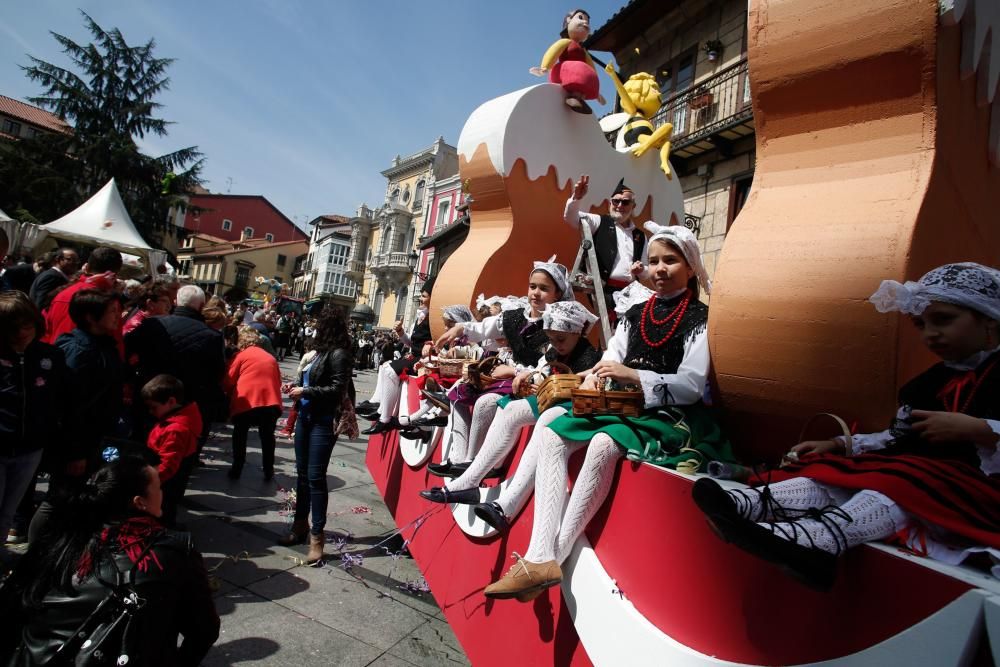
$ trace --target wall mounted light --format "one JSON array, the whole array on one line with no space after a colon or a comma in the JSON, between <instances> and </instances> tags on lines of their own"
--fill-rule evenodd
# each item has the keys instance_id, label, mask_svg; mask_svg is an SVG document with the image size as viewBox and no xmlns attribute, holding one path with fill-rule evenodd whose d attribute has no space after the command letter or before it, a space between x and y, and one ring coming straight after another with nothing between
<instances>
[{"instance_id":1,"label":"wall mounted light","mask_svg":"<svg viewBox=\"0 0 1000 667\"><path fill-rule=\"evenodd\" d=\"M723 50L723 45L721 41L717 40L710 40L704 44L704 51L706 52L707 58L710 62L716 62L720 56Z\"/></svg>"}]
</instances>

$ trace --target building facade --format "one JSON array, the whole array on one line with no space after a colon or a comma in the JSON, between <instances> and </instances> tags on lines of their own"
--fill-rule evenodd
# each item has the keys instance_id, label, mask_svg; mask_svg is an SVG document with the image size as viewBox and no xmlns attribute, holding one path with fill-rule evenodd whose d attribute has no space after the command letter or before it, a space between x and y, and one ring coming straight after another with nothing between
<instances>
[{"instance_id":1,"label":"building facade","mask_svg":"<svg viewBox=\"0 0 1000 667\"><path fill-rule=\"evenodd\" d=\"M0 140L12 141L23 138L33 138L46 133L60 133L67 134L72 133L73 129L70 125L56 115L37 107L6 96L0 95Z\"/></svg>"},{"instance_id":2,"label":"building facade","mask_svg":"<svg viewBox=\"0 0 1000 667\"><path fill-rule=\"evenodd\" d=\"M202 234L192 234L183 240L177 256L180 264L179 277L197 284L208 294L215 294L234 301L245 299L258 291L258 276L267 280L276 279L281 283L291 284L297 258L307 253L309 244L305 241L289 241L278 243L269 243L261 239L250 239L234 242Z\"/></svg>"},{"instance_id":3,"label":"building facade","mask_svg":"<svg viewBox=\"0 0 1000 667\"><path fill-rule=\"evenodd\" d=\"M633 0L594 33L587 45L592 50L613 52L623 81L632 74L643 71L654 75L660 85L662 106L652 121L657 127L667 122L673 124L671 161L685 196L686 225L698 234L709 273L713 274L726 234L749 195L754 173L756 146L747 61L747 0Z\"/></svg>"},{"instance_id":4,"label":"building facade","mask_svg":"<svg viewBox=\"0 0 1000 667\"><path fill-rule=\"evenodd\" d=\"M418 252L417 241L425 232L428 215L435 198L431 195L438 181L458 175L458 158L456 149L439 137L431 147L405 157L396 156L391 166L381 173L387 180L385 203L374 211L363 205L351 220L351 246L347 277L362 286L357 313L369 314L374 326L389 327L401 319L406 327L412 322L423 282L429 277L430 255Z\"/></svg>"},{"instance_id":5,"label":"building facade","mask_svg":"<svg viewBox=\"0 0 1000 667\"><path fill-rule=\"evenodd\" d=\"M207 234L235 242L247 239L258 239L270 242L308 241L309 237L262 195L243 195L196 193L190 195L186 210L177 214L183 216L183 227L191 232Z\"/></svg>"},{"instance_id":6,"label":"building facade","mask_svg":"<svg viewBox=\"0 0 1000 667\"><path fill-rule=\"evenodd\" d=\"M348 217L339 215L324 215L316 218L310 222L311 230L309 249L300 283L296 285L294 295L307 300L320 299L337 305L349 313L355 306L358 290L357 283L347 277L348 264L351 250L351 226Z\"/></svg>"},{"instance_id":7,"label":"building facade","mask_svg":"<svg viewBox=\"0 0 1000 667\"><path fill-rule=\"evenodd\" d=\"M417 246L420 256L416 270L429 275L436 275L452 253L458 248L468 235L469 227L468 207L465 202L460 174L438 180L431 192L432 196L426 222Z\"/></svg>"}]
</instances>

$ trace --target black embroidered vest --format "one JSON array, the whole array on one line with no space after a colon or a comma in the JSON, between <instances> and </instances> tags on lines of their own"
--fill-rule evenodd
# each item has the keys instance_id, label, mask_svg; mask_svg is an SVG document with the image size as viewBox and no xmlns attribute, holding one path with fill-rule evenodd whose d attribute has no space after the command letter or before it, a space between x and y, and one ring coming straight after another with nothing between
<instances>
[{"instance_id":1,"label":"black embroidered vest","mask_svg":"<svg viewBox=\"0 0 1000 667\"><path fill-rule=\"evenodd\" d=\"M525 366L535 366L548 345L548 339L542 328L542 319L530 323L521 309L503 311L501 315L501 328L510 348L515 361L519 364Z\"/></svg>"},{"instance_id":2,"label":"black embroidered vest","mask_svg":"<svg viewBox=\"0 0 1000 667\"><path fill-rule=\"evenodd\" d=\"M982 419L1000 420L1000 352L988 358L975 369L974 380L969 375L969 381L959 393L958 402L959 412ZM899 403L915 410L951 411L954 407L954 393L942 395L942 391L951 382L969 373L949 368L942 363L938 363L905 384L899 391ZM893 423L894 440L883 450L873 452L883 454L912 454L937 459L960 460L978 469L981 463L975 444L971 442L930 443L909 430L906 424ZM976 382L980 383L973 393ZM971 400L964 406L971 395Z\"/></svg>"},{"instance_id":3,"label":"black embroidered vest","mask_svg":"<svg viewBox=\"0 0 1000 667\"><path fill-rule=\"evenodd\" d=\"M645 303L634 305L624 316L629 328L626 356L622 363L627 367L638 370L648 370L661 374L675 374L683 359L685 345L707 329L708 306L693 297L690 302L673 335L665 344L657 348L649 346L642 337L641 328L642 315ZM653 314L656 319L661 320L671 313L684 297L684 293L669 300L657 299ZM661 340L673 327L675 319L661 325L657 325L650 322L646 323L647 336L654 342Z\"/></svg>"},{"instance_id":4,"label":"black embroidered vest","mask_svg":"<svg viewBox=\"0 0 1000 667\"><path fill-rule=\"evenodd\" d=\"M418 355L421 353L424 344L432 340L431 330L430 326L429 315L426 315L422 321L414 325L410 335L412 345L411 350L412 353Z\"/></svg>"},{"instance_id":5,"label":"black embroidered vest","mask_svg":"<svg viewBox=\"0 0 1000 667\"><path fill-rule=\"evenodd\" d=\"M546 359L549 363L556 361L563 363L570 368L573 373L579 373L591 369L601 358L601 353L595 349L587 338L582 336L567 359L559 359L554 349L550 347L546 352Z\"/></svg>"},{"instance_id":6,"label":"black embroidered vest","mask_svg":"<svg viewBox=\"0 0 1000 667\"><path fill-rule=\"evenodd\" d=\"M602 215L600 223L594 235L594 246L598 264L599 274L603 281L607 281L616 263L618 252L618 242L615 228L616 224L610 216ZM642 252L646 242L646 235L637 227L632 230L633 245L632 262L639 261L642 256Z\"/></svg>"}]
</instances>

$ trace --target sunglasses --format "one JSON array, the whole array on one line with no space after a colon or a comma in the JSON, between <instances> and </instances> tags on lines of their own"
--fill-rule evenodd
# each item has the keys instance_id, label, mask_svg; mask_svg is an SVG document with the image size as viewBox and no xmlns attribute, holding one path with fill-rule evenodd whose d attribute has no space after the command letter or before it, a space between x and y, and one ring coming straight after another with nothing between
<instances>
[{"instance_id":1,"label":"sunglasses","mask_svg":"<svg viewBox=\"0 0 1000 667\"><path fill-rule=\"evenodd\" d=\"M634 203L634 199L616 198L612 198L610 201L612 205L617 206L629 206Z\"/></svg>"}]
</instances>

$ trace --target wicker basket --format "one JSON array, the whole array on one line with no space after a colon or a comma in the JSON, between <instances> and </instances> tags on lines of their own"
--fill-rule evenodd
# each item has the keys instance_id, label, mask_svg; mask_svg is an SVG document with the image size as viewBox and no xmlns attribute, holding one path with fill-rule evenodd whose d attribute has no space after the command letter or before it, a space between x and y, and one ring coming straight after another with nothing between
<instances>
[{"instance_id":1,"label":"wicker basket","mask_svg":"<svg viewBox=\"0 0 1000 667\"><path fill-rule=\"evenodd\" d=\"M557 403L572 400L573 390L577 389L582 382L582 378L573 373L567 366L555 362L550 365L554 372L540 384L536 392L539 414L540 414Z\"/></svg>"},{"instance_id":2,"label":"wicker basket","mask_svg":"<svg viewBox=\"0 0 1000 667\"><path fill-rule=\"evenodd\" d=\"M572 397L574 416L601 415L638 417L642 412L645 404L643 391L617 391L573 389L571 393Z\"/></svg>"},{"instance_id":3,"label":"wicker basket","mask_svg":"<svg viewBox=\"0 0 1000 667\"><path fill-rule=\"evenodd\" d=\"M451 359L439 358L438 362L440 375L444 378L460 378L464 376L466 367L475 362L470 359Z\"/></svg>"},{"instance_id":4,"label":"wicker basket","mask_svg":"<svg viewBox=\"0 0 1000 667\"><path fill-rule=\"evenodd\" d=\"M465 368L463 377L472 385L480 390L485 390L499 380L492 376L492 373L500 363L498 357L494 356L479 361L468 364Z\"/></svg>"}]
</instances>

